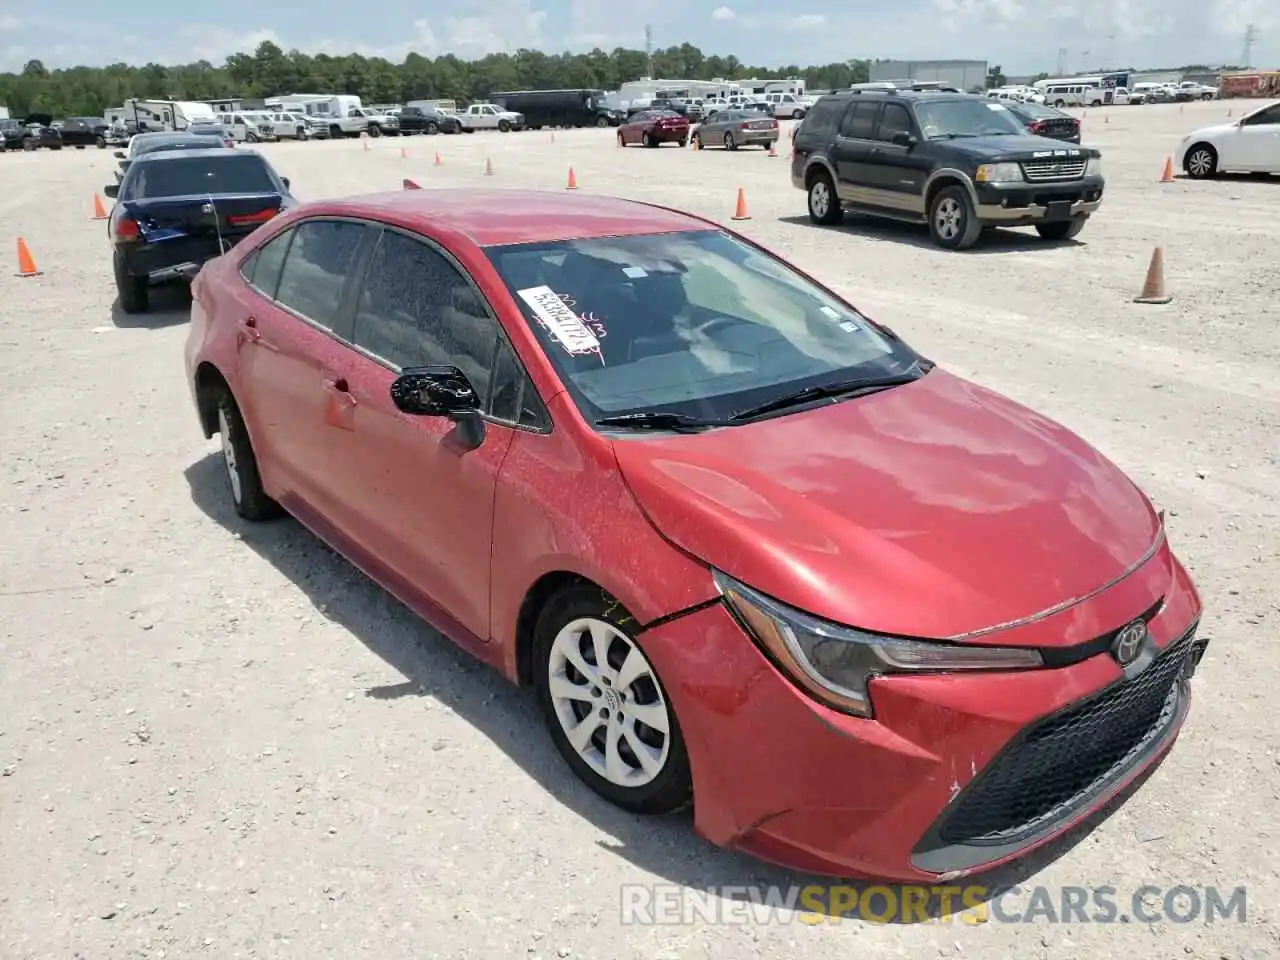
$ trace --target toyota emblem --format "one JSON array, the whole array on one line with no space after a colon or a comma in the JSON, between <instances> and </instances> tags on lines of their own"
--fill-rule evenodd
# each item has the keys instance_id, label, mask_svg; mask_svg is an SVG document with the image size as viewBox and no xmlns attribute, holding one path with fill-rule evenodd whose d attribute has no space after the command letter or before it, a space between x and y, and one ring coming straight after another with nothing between
<instances>
[{"instance_id":1,"label":"toyota emblem","mask_svg":"<svg viewBox=\"0 0 1280 960\"><path fill-rule=\"evenodd\" d=\"M1147 637L1147 628L1145 623L1139 620L1128 624L1119 631L1112 645L1111 651L1114 658L1121 667L1127 667L1136 660L1143 648Z\"/></svg>"}]
</instances>

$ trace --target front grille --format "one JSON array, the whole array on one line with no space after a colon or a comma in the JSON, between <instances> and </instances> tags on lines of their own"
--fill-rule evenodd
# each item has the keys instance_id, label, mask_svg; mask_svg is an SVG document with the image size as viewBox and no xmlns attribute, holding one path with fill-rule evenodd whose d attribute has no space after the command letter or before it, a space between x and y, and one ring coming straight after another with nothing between
<instances>
[{"instance_id":1,"label":"front grille","mask_svg":"<svg viewBox=\"0 0 1280 960\"><path fill-rule=\"evenodd\" d=\"M972 783L951 810L940 830L941 839L952 844L996 845L1015 842L1064 815L1082 801L1132 767L1148 747L1164 733L1177 714L1181 693L1180 680L1194 647L1194 627L1162 653L1137 677L1111 686L1092 699L1050 717L1029 729Z\"/></svg>"},{"instance_id":2,"label":"front grille","mask_svg":"<svg viewBox=\"0 0 1280 960\"><path fill-rule=\"evenodd\" d=\"M1054 159L1024 161L1021 165L1025 178L1031 182L1062 181L1080 179L1083 175L1086 167L1087 161L1083 159L1060 160Z\"/></svg>"}]
</instances>

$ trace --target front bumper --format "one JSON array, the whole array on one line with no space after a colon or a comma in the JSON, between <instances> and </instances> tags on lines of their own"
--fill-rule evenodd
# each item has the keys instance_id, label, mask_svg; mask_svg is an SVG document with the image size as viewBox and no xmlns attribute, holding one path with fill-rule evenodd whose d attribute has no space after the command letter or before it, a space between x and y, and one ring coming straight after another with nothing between
<instances>
[{"instance_id":1,"label":"front bumper","mask_svg":"<svg viewBox=\"0 0 1280 960\"><path fill-rule=\"evenodd\" d=\"M808 698L764 657L722 604L712 606L644 632L639 639L665 685L687 741L694 781L696 829L710 841L801 872L936 883L985 870L1018 857L1066 832L1123 791L1164 755L1177 737L1189 705L1187 677L1204 648L1174 645L1199 618L1200 602L1184 569L1165 551L1120 585L1089 602L1089 613L1122 623L1135 616L1141 587L1165 586L1163 603L1149 621L1152 641L1165 654L1128 682L1105 649L1068 665L1023 672L882 677L871 682L875 719L859 719L832 711ZM1059 631L1079 610L1061 613L1034 625L1033 632ZM1143 730L1134 718L1154 703L1160 714ZM1078 716L1075 729L1063 717Z\"/></svg>"},{"instance_id":2,"label":"front bumper","mask_svg":"<svg viewBox=\"0 0 1280 960\"><path fill-rule=\"evenodd\" d=\"M1023 223L1039 223L1073 219L1093 214L1101 206L1105 185L1104 179L1098 175L1073 181L1050 183L1030 183L1026 182L983 184L975 185L977 198L976 215L980 221L997 224L1012 225Z\"/></svg>"}]
</instances>

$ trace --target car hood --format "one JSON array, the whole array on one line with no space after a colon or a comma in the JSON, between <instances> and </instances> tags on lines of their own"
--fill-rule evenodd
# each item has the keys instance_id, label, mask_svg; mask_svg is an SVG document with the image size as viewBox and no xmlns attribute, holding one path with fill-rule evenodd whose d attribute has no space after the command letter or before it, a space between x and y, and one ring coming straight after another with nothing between
<instances>
[{"instance_id":1,"label":"car hood","mask_svg":"<svg viewBox=\"0 0 1280 960\"><path fill-rule=\"evenodd\" d=\"M920 380L898 388L746 425L690 435L638 435L613 441L622 474L654 526L676 546L768 595L832 621L891 634L938 638L955 637L1011 624L1086 597L1144 562L1160 535L1160 520L1147 498L1116 466L1064 427L985 389L936 368Z\"/></svg>"},{"instance_id":2,"label":"car hood","mask_svg":"<svg viewBox=\"0 0 1280 960\"><path fill-rule=\"evenodd\" d=\"M1194 139L1205 139L1224 135L1229 133L1238 128L1236 124L1232 123L1220 124L1198 129L1187 135L1183 140L1188 141Z\"/></svg>"},{"instance_id":3,"label":"car hood","mask_svg":"<svg viewBox=\"0 0 1280 960\"><path fill-rule=\"evenodd\" d=\"M1003 136L981 137L949 141L953 144L961 144L967 150L980 155L983 159L993 161L1030 159L1046 151L1060 151L1064 149L1062 141L1036 135L1029 134L1021 136ZM1097 150L1086 147L1072 147L1083 157L1091 157L1100 155Z\"/></svg>"}]
</instances>

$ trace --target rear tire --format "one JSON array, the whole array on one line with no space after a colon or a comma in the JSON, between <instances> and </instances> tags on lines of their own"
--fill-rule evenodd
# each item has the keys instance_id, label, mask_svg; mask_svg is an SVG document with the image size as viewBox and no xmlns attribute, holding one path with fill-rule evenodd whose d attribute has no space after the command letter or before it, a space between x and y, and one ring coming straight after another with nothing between
<instances>
[{"instance_id":1,"label":"rear tire","mask_svg":"<svg viewBox=\"0 0 1280 960\"><path fill-rule=\"evenodd\" d=\"M599 128L605 128L610 125L608 117L601 116L596 119L595 126Z\"/></svg>"},{"instance_id":2,"label":"rear tire","mask_svg":"<svg viewBox=\"0 0 1280 960\"><path fill-rule=\"evenodd\" d=\"M224 388L217 397L217 422L222 450L222 458L234 507L238 515L249 521L258 522L275 518L283 512L279 505L266 494L262 484L258 465L247 430L237 404L229 390Z\"/></svg>"},{"instance_id":3,"label":"rear tire","mask_svg":"<svg viewBox=\"0 0 1280 960\"><path fill-rule=\"evenodd\" d=\"M1074 239L1083 229L1088 217L1079 217L1073 220L1036 225L1035 229L1042 238L1051 241L1064 241Z\"/></svg>"},{"instance_id":4,"label":"rear tire","mask_svg":"<svg viewBox=\"0 0 1280 960\"><path fill-rule=\"evenodd\" d=\"M117 253L113 257L113 263L118 301L121 309L127 314L132 315L146 313L149 308L149 291L147 278L135 277L129 273L123 256Z\"/></svg>"},{"instance_id":5,"label":"rear tire","mask_svg":"<svg viewBox=\"0 0 1280 960\"><path fill-rule=\"evenodd\" d=\"M811 221L819 225L830 226L838 224L843 220L843 210L830 175L824 171L817 174L810 184L807 195L808 213Z\"/></svg>"},{"instance_id":6,"label":"rear tire","mask_svg":"<svg viewBox=\"0 0 1280 960\"><path fill-rule=\"evenodd\" d=\"M732 133L725 133L724 142L724 146L727 151L737 151L738 146Z\"/></svg>"},{"instance_id":7,"label":"rear tire","mask_svg":"<svg viewBox=\"0 0 1280 960\"><path fill-rule=\"evenodd\" d=\"M655 148L659 146L659 144L655 137L650 133L646 132L643 136L642 142L644 147L651 148Z\"/></svg>"},{"instance_id":8,"label":"rear tire","mask_svg":"<svg viewBox=\"0 0 1280 960\"><path fill-rule=\"evenodd\" d=\"M257 134L251 131L245 133L245 142L250 143L255 143L259 142L259 138Z\"/></svg>"}]
</instances>

